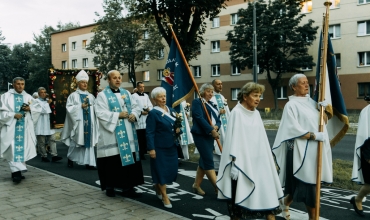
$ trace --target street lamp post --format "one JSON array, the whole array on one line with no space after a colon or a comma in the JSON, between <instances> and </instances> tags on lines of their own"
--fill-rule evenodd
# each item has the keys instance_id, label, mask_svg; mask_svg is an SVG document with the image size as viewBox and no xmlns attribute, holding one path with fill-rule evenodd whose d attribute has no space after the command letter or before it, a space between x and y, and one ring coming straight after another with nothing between
<instances>
[{"instance_id":1,"label":"street lamp post","mask_svg":"<svg viewBox=\"0 0 370 220\"><path fill-rule=\"evenodd\" d=\"M258 72L257 55L257 41L256 24L256 8L255 4L256 0L254 0L253 7L253 80L256 84L258 80Z\"/></svg>"},{"instance_id":2,"label":"street lamp post","mask_svg":"<svg viewBox=\"0 0 370 220\"><path fill-rule=\"evenodd\" d=\"M10 90L10 86L13 84L8 82L8 92Z\"/></svg>"}]
</instances>

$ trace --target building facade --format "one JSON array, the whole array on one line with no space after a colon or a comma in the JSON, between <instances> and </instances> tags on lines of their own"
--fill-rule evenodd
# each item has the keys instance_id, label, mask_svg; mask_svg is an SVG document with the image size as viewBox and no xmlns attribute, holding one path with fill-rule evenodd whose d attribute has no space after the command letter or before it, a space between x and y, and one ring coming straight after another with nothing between
<instances>
[{"instance_id":1,"label":"building facade","mask_svg":"<svg viewBox=\"0 0 370 220\"><path fill-rule=\"evenodd\" d=\"M370 0L358 0L354 1L344 0L331 0L333 4L330 10L329 25L329 31L332 41L338 66L338 75L347 109L361 109L366 106L363 97L370 94L370 12ZM227 32L233 29L238 19L237 13L238 9L248 7L248 3L243 0L232 0L227 2L227 7L220 12L219 16L211 20L207 20L207 30L204 36L205 44L201 46L200 54L196 59L188 61L198 86L219 78L223 83L223 93L231 108L235 106L238 91L245 83L253 81L252 70L248 69L242 71L232 65L229 56L230 43L226 39ZM88 52L84 48L89 42L92 36L91 30L95 25L93 24L52 34L52 61L55 68L60 69L70 69L77 68L94 69L98 66L92 62L95 55ZM164 68L169 49L166 45L163 58L153 60L149 60L149 64L136 69L137 80L145 83L147 92L160 85ZM314 25L319 27L317 38L309 49L309 54L313 56L315 62L317 61L319 35L325 8L322 1L312 0L303 3L302 12L307 16L301 21L305 23L310 19L315 21ZM258 74L258 83L265 84L266 90L258 108L274 108L274 100L272 90L266 79L266 74ZM288 96L293 94L288 87L288 80L295 73L283 74L281 86L278 90L278 108L282 109L288 100ZM316 67L302 70L309 80L311 91L315 83ZM129 81L128 74L123 74L123 86L131 91L132 85ZM107 83L102 82L102 87Z\"/></svg>"}]
</instances>

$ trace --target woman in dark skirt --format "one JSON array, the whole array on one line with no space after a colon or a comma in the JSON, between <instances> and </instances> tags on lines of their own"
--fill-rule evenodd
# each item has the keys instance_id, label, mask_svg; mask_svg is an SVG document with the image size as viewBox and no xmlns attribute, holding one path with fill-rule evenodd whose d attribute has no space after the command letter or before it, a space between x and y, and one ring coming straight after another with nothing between
<instances>
[{"instance_id":1,"label":"woman in dark skirt","mask_svg":"<svg viewBox=\"0 0 370 220\"><path fill-rule=\"evenodd\" d=\"M215 190L216 195L217 194L216 177L213 160L214 140L219 137L218 129L221 124L218 113L217 104L210 102L211 97L212 99L214 87L209 83L205 83L200 88L200 92L201 98L193 100L192 104L192 108L193 126L191 132L193 136L194 142L198 150L200 155L199 164L196 175L195 181L192 187L194 192L200 195L205 195L205 193L200 186L202 182L204 175L206 175L208 179L212 184ZM202 101L205 102L206 107L208 114L212 120L212 125L208 122L206 114L204 109L202 105Z\"/></svg>"},{"instance_id":2,"label":"woman in dark skirt","mask_svg":"<svg viewBox=\"0 0 370 220\"><path fill-rule=\"evenodd\" d=\"M322 132L317 132L319 115L318 106L326 106L326 102L317 103L308 95L309 91L309 85L307 77L303 74L295 74L289 81L289 86L293 91L293 95L289 96L289 100L285 106L272 151L275 156L276 162L280 170L279 176L282 187L285 187L285 191L286 197L281 200L282 216L286 219L290 219L289 207L292 202L303 202L306 206L308 214L310 220L315 218L316 207L315 200L316 182L317 150L318 142L323 142L322 153L322 164L321 181L325 183L333 183L331 147L325 124Z\"/></svg>"},{"instance_id":3,"label":"woman in dark skirt","mask_svg":"<svg viewBox=\"0 0 370 220\"><path fill-rule=\"evenodd\" d=\"M370 117L370 104L361 111L359 118L356 138L354 158L352 176L352 181L363 185L357 195L352 197L350 201L356 213L361 216L364 216L362 205L362 201L366 195L370 194Z\"/></svg>"},{"instance_id":4,"label":"woman in dark skirt","mask_svg":"<svg viewBox=\"0 0 370 220\"><path fill-rule=\"evenodd\" d=\"M152 90L151 96L154 101L156 106L149 113L146 122L147 126L146 129L147 147L150 156L151 172L152 178L157 196L161 199L165 208L172 208L172 205L166 193L166 184L171 184L177 179L178 165L178 160L177 145L175 141L175 134L180 132L179 128L174 129L174 125L176 120L176 112L171 108L166 105L166 90L160 86Z\"/></svg>"}]
</instances>

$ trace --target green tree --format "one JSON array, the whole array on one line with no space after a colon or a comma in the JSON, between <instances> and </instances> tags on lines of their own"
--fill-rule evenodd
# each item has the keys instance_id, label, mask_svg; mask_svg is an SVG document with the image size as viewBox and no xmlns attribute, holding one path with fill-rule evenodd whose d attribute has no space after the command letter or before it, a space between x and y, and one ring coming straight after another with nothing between
<instances>
[{"instance_id":1,"label":"green tree","mask_svg":"<svg viewBox=\"0 0 370 220\"><path fill-rule=\"evenodd\" d=\"M10 62L11 58L11 49L6 45L1 42L6 39L4 38L6 37L2 36L2 32L0 29L0 90L6 91L8 87L8 82L11 82L12 78L10 74L11 72L11 66Z\"/></svg>"},{"instance_id":2,"label":"green tree","mask_svg":"<svg viewBox=\"0 0 370 220\"><path fill-rule=\"evenodd\" d=\"M27 83L26 90L31 93L35 91L40 87L46 87L48 84L48 69L52 68L51 55L51 33L68 29L79 27L79 23L75 24L71 22L64 24L59 22L56 29L55 27L45 25L41 30L41 33L38 35L34 34L34 39L35 43L32 46L28 68L30 74L29 79L25 82Z\"/></svg>"},{"instance_id":3,"label":"green tree","mask_svg":"<svg viewBox=\"0 0 370 220\"><path fill-rule=\"evenodd\" d=\"M99 70L105 73L113 69L118 69L127 68L130 80L135 88L136 86L136 80L135 69L139 66L148 65L148 59L144 58L156 59L160 55L159 52L163 47L161 40L162 38L156 27L155 23L148 20L143 20L139 17L133 17L125 18L122 13L123 9L122 5L124 1L120 0L104 0L103 6L105 14L103 17L98 15L97 26L93 29L94 35L87 49L97 55L94 61L100 63Z\"/></svg>"},{"instance_id":4,"label":"green tree","mask_svg":"<svg viewBox=\"0 0 370 220\"><path fill-rule=\"evenodd\" d=\"M212 19L218 15L222 8L226 6L225 2L230 0L149 0L137 1L135 0L124 0L129 13L135 16L150 17L154 17L159 30L161 34L169 46L173 35L167 26L168 22L172 24L174 32L178 39L187 60L193 59L197 57L200 45L205 43L202 36L206 30L206 18Z\"/></svg>"},{"instance_id":5,"label":"green tree","mask_svg":"<svg viewBox=\"0 0 370 220\"><path fill-rule=\"evenodd\" d=\"M26 81L29 77L29 64L32 53L32 44L28 42L27 42L23 44L17 44L13 46L10 59L11 59L11 72L15 78L16 76L23 77Z\"/></svg>"},{"instance_id":6,"label":"green tree","mask_svg":"<svg viewBox=\"0 0 370 220\"><path fill-rule=\"evenodd\" d=\"M257 41L258 49L257 56L260 73L267 72L267 79L273 91L275 103L275 110L277 110L277 89L280 85L281 79L283 74L289 72L302 72L301 68L315 66L312 56L308 54L308 47L311 46L316 37L318 27L313 26L314 21L310 19L307 23L302 24L301 20L305 15L301 13L301 6L299 0L276 0L267 2L260 0L255 4L257 17L256 21L257 31ZM247 9L239 9L238 14L239 20L233 31L227 34L227 40L231 42L230 53L230 58L232 63L242 69L253 67L253 4L249 3Z\"/></svg>"}]
</instances>

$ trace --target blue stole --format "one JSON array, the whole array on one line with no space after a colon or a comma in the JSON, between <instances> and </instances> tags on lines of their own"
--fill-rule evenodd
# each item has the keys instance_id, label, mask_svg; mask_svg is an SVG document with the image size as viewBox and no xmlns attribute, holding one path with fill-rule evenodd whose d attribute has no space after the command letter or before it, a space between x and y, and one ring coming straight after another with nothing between
<instances>
[{"instance_id":1,"label":"blue stole","mask_svg":"<svg viewBox=\"0 0 370 220\"><path fill-rule=\"evenodd\" d=\"M134 159L133 159L129 141L125 124L123 119L119 119L118 124L115 130L115 134L122 163L122 166L130 165L135 163ZM108 102L109 107L112 112L122 112L122 109L116 95L112 91L108 85L104 90L104 94L106 95ZM119 88L121 96L124 100L125 103L128 110L128 114L131 114L132 110L129 95L126 90ZM136 160L138 161L140 160L139 156L139 152L138 141L135 127L133 122L132 124L131 122L136 152Z\"/></svg>"},{"instance_id":2,"label":"blue stole","mask_svg":"<svg viewBox=\"0 0 370 220\"><path fill-rule=\"evenodd\" d=\"M220 94L215 94L215 96L217 103L219 109L224 109L224 103ZM222 125L224 129L224 131L226 131L227 125L227 121L226 114L219 114L221 115L220 120L221 118Z\"/></svg>"},{"instance_id":3,"label":"blue stole","mask_svg":"<svg viewBox=\"0 0 370 220\"><path fill-rule=\"evenodd\" d=\"M91 144L91 133L90 135L91 129L91 119L90 110L90 106L89 106L81 111L83 111L83 115L84 133L84 146L85 148L89 148ZM89 99L87 94L80 94L80 97L81 103L90 104Z\"/></svg>"},{"instance_id":4,"label":"blue stole","mask_svg":"<svg viewBox=\"0 0 370 220\"><path fill-rule=\"evenodd\" d=\"M185 121L186 119L187 121L186 116L187 118L186 113L183 106L182 105L181 103L180 106L180 112L182 113L183 117L183 119L181 123L182 125L182 129L181 129L183 132L180 137L181 137L180 143L182 144L180 145L188 145L188 141L187 130Z\"/></svg>"},{"instance_id":5,"label":"blue stole","mask_svg":"<svg viewBox=\"0 0 370 220\"><path fill-rule=\"evenodd\" d=\"M16 121L14 140L14 148L15 146L14 152L14 156L13 160L16 162L24 162L24 148L25 128L25 117L22 117ZM21 108L23 104L23 95L21 94L14 94L14 108L16 113L21 114L22 114Z\"/></svg>"}]
</instances>

